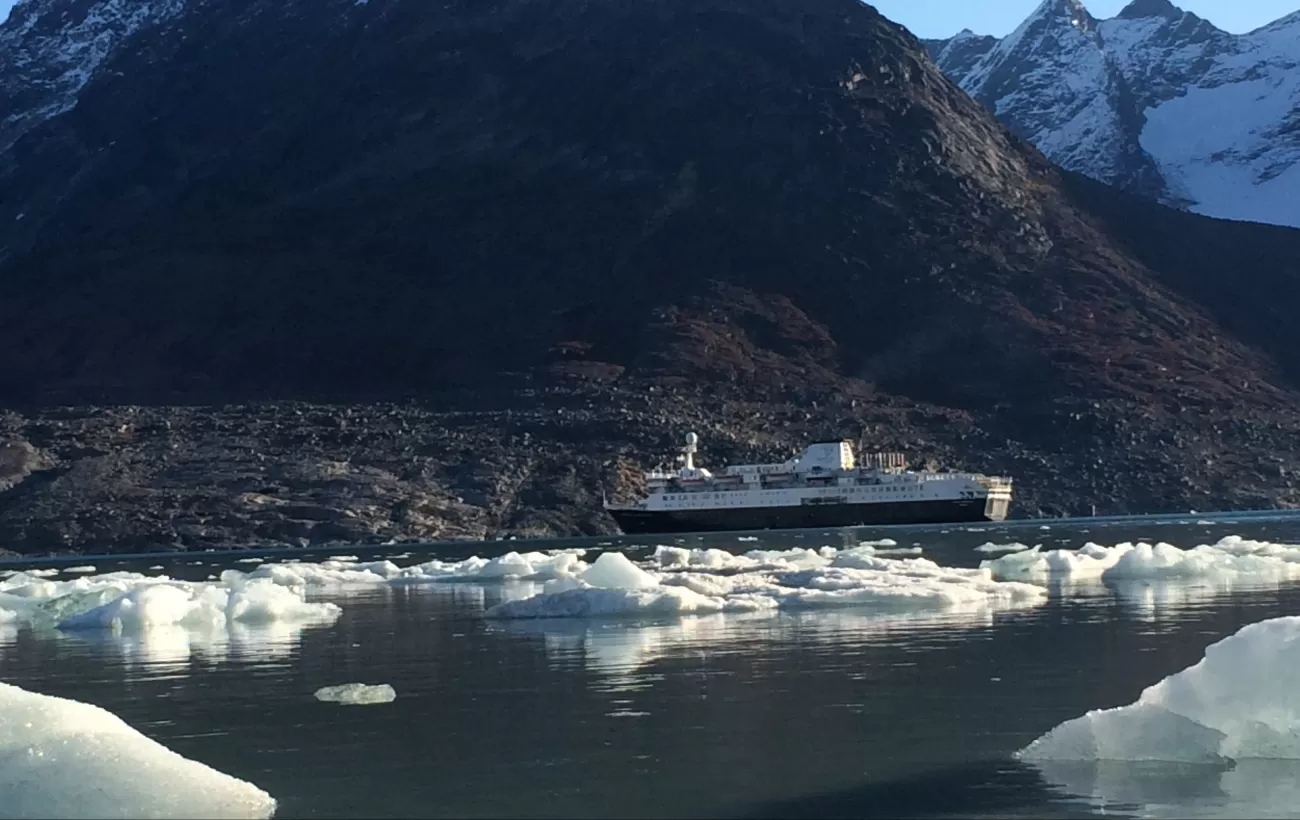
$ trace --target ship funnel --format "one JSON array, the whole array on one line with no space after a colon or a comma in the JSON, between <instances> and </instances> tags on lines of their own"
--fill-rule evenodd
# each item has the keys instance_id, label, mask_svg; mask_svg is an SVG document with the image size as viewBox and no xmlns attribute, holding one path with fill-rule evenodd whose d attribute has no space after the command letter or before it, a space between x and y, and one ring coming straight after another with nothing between
<instances>
[{"instance_id":1,"label":"ship funnel","mask_svg":"<svg viewBox=\"0 0 1300 820\"><path fill-rule=\"evenodd\" d=\"M693 458L696 451L699 438L695 432L688 432L685 437L685 445L682 449L684 461L684 469L689 471L695 469Z\"/></svg>"}]
</instances>

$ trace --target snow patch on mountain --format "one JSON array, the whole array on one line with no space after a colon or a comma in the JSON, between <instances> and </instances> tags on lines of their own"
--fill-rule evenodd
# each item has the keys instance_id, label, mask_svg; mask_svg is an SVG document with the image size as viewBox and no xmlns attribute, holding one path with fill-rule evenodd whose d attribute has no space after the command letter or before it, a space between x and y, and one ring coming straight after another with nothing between
<instances>
[{"instance_id":1,"label":"snow patch on mountain","mask_svg":"<svg viewBox=\"0 0 1300 820\"><path fill-rule=\"evenodd\" d=\"M0 27L0 110L10 112L0 122L0 151L4 151L29 130L77 105L78 95L96 71L126 39L145 28L172 19L184 9L186 0L94 0L90 2L67 0L20 0Z\"/></svg>"}]
</instances>

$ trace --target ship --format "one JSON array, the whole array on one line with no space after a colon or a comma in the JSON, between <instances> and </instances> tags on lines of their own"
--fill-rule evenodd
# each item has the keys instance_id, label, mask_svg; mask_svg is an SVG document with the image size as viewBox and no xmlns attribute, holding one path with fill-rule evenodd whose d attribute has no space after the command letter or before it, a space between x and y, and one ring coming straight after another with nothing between
<instances>
[{"instance_id":1,"label":"ship","mask_svg":"<svg viewBox=\"0 0 1300 820\"><path fill-rule=\"evenodd\" d=\"M688 432L676 472L659 469L644 473L645 492L632 501L604 501L604 507L625 535L808 528L833 528L878 525L947 524L1000 521L1006 519L1012 498L1012 479L973 473L910 470L901 453L869 453L858 464L852 443L847 440L814 442L788 461L770 464L728 465L716 474L695 464L699 436Z\"/></svg>"}]
</instances>

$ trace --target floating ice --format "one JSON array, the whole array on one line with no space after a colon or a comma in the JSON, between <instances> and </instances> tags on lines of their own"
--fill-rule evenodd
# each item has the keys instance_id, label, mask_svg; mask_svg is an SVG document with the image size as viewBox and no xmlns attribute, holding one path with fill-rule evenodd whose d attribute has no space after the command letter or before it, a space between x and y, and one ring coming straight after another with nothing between
<instances>
[{"instance_id":1,"label":"floating ice","mask_svg":"<svg viewBox=\"0 0 1300 820\"><path fill-rule=\"evenodd\" d=\"M90 704L31 692L0 682L0 817L67 818L268 818L275 812L276 800L256 786L179 755L138 732L109 711Z\"/></svg>"},{"instance_id":2,"label":"floating ice","mask_svg":"<svg viewBox=\"0 0 1300 820\"><path fill-rule=\"evenodd\" d=\"M579 575L579 579L590 586L617 589L636 590L649 589L659 586L658 579L635 565L622 553L611 552L600 555L594 563Z\"/></svg>"},{"instance_id":3,"label":"floating ice","mask_svg":"<svg viewBox=\"0 0 1300 820\"><path fill-rule=\"evenodd\" d=\"M1053 578L1120 580L1203 579L1276 581L1300 579L1300 546L1248 540L1237 536L1228 536L1215 543L1184 550L1170 544L1124 543L1111 547L1090 543L1077 550L1057 550L1043 551L1038 547L1020 550L1012 554L981 562L980 566L989 570L1000 580L1040 580Z\"/></svg>"},{"instance_id":4,"label":"floating ice","mask_svg":"<svg viewBox=\"0 0 1300 820\"><path fill-rule=\"evenodd\" d=\"M95 573L98 569L93 565L83 565L81 566L75 566L64 569L63 572L69 574L84 574Z\"/></svg>"},{"instance_id":5,"label":"floating ice","mask_svg":"<svg viewBox=\"0 0 1300 820\"><path fill-rule=\"evenodd\" d=\"M1025 761L1075 760L1165 761L1183 763L1216 763L1228 760L1259 759L1300 760L1300 689L1295 683L1300 677L1300 617L1277 618L1246 626L1233 635L1208 647L1202 661L1147 688L1135 703L1118 708L1092 711L1058 726L1017 753Z\"/></svg>"},{"instance_id":6,"label":"floating ice","mask_svg":"<svg viewBox=\"0 0 1300 820\"><path fill-rule=\"evenodd\" d=\"M332 621L341 612L337 605L328 602L312 603L304 601L302 592L259 579L231 579L231 585L155 584L136 588L105 604L63 620L58 626L63 630L110 628L117 632L140 631L156 626L224 627L229 620L256 625L274 622L313 622Z\"/></svg>"},{"instance_id":7,"label":"floating ice","mask_svg":"<svg viewBox=\"0 0 1300 820\"><path fill-rule=\"evenodd\" d=\"M1030 549L1027 545L1019 543L996 544L992 542L987 542L974 548L975 552L986 553L1013 552L1018 552Z\"/></svg>"},{"instance_id":8,"label":"floating ice","mask_svg":"<svg viewBox=\"0 0 1300 820\"><path fill-rule=\"evenodd\" d=\"M550 618L635 615L703 614L721 612L768 612L816 608L867 607L883 611L939 610L996 606L1032 606L1046 599L1045 589L1027 584L996 581L988 570L948 569L921 558L901 559L881 557L872 546L842 550L826 547L819 550L755 551L738 556L718 550L696 550L659 546L645 569L637 566L620 553L605 553L585 571L548 582L540 595L500 603L487 611L487 618Z\"/></svg>"},{"instance_id":9,"label":"floating ice","mask_svg":"<svg viewBox=\"0 0 1300 820\"><path fill-rule=\"evenodd\" d=\"M349 683L340 685L323 687L317 690L313 696L318 700L324 702L335 702L345 705L369 705L389 703L396 699L396 692L390 684L369 685L361 683Z\"/></svg>"},{"instance_id":10,"label":"floating ice","mask_svg":"<svg viewBox=\"0 0 1300 820\"><path fill-rule=\"evenodd\" d=\"M221 642L213 633L218 630L244 629L279 624L302 626L329 623L336 619L341 609L332 603L306 601L303 585L286 585L228 570L218 582L192 583L129 572L116 572L57 581L34 578L20 572L0 582L0 621L43 629L58 628L67 632L108 631L116 635L136 635L181 627L206 633L205 643L222 642L236 638L228 634Z\"/></svg>"}]
</instances>

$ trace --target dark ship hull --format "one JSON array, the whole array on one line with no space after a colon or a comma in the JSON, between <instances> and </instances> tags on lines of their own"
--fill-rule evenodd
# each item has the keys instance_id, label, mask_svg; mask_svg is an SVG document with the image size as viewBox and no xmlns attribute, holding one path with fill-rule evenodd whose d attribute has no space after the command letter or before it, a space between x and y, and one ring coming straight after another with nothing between
<instances>
[{"instance_id":1,"label":"dark ship hull","mask_svg":"<svg viewBox=\"0 0 1300 820\"><path fill-rule=\"evenodd\" d=\"M1005 519L1009 502L1004 499L977 499L800 505L759 508L676 510L635 510L614 508L608 510L625 535L781 529L829 528L879 525L950 524L1000 521Z\"/></svg>"}]
</instances>

